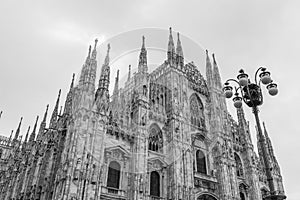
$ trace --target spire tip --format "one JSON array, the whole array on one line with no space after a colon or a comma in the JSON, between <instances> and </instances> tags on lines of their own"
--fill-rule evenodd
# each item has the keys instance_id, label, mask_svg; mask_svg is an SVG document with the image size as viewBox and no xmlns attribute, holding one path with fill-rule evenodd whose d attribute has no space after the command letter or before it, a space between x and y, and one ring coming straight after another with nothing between
<instances>
[{"instance_id":1,"label":"spire tip","mask_svg":"<svg viewBox=\"0 0 300 200\"><path fill-rule=\"evenodd\" d=\"M91 49L91 45L89 45L89 48L88 57L90 57Z\"/></svg>"},{"instance_id":2,"label":"spire tip","mask_svg":"<svg viewBox=\"0 0 300 200\"><path fill-rule=\"evenodd\" d=\"M98 42L98 39L96 37L95 42L94 48L95 50Z\"/></svg>"}]
</instances>

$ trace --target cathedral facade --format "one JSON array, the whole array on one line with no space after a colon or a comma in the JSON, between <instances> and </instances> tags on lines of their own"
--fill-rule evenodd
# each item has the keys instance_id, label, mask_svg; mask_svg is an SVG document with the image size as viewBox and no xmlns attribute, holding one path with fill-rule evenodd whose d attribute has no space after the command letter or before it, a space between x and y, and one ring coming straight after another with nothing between
<instances>
[{"instance_id":1,"label":"cathedral facade","mask_svg":"<svg viewBox=\"0 0 300 200\"><path fill-rule=\"evenodd\" d=\"M138 60L138 68L136 73L131 73L131 66L129 66L128 78L123 87L119 87L119 70L116 76L112 95L109 94L110 76L110 44L101 68L100 77L96 85L97 57L97 39L92 49L91 45L81 71L78 84L74 84L74 76L64 104L64 109L59 112L60 91L48 125L47 126L48 105L39 127L37 117L32 131L28 130L23 141L20 137L21 120L17 129L9 138L0 136L0 199L7 200L62 200L96 200L100 199L113 200L259 200L268 195L269 189L260 147L256 155L250 135L249 124L245 118L243 108L237 109L238 122L232 118L227 109L218 67L214 54L211 59L206 50L206 79L200 72L193 62L185 63L182 45L178 34L176 47L170 30L166 60L150 73L147 64L147 53L144 36ZM264 133L265 143L272 168L272 179L277 194L285 194L279 166L275 156L270 139L265 128Z\"/></svg>"}]
</instances>

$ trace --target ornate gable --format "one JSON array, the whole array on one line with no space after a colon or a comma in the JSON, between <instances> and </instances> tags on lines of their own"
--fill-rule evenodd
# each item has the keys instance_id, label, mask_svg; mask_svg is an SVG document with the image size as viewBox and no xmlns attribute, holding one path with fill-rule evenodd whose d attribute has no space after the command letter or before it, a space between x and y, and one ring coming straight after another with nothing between
<instances>
[{"instance_id":1,"label":"ornate gable","mask_svg":"<svg viewBox=\"0 0 300 200\"><path fill-rule=\"evenodd\" d=\"M131 157L131 153L123 147L119 145L115 146L105 148L105 153L106 157L110 157L113 158L117 160L121 160L126 159L130 157Z\"/></svg>"},{"instance_id":2,"label":"ornate gable","mask_svg":"<svg viewBox=\"0 0 300 200\"><path fill-rule=\"evenodd\" d=\"M162 169L162 168L167 166L167 164L164 160L159 157L156 157L148 159L148 169L151 171L156 171Z\"/></svg>"}]
</instances>

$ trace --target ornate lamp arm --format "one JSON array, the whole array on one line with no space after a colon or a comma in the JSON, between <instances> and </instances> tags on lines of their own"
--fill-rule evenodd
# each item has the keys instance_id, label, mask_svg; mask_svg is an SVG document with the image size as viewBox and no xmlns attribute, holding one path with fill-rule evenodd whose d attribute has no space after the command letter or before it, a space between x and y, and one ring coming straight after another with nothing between
<instances>
[{"instance_id":1,"label":"ornate lamp arm","mask_svg":"<svg viewBox=\"0 0 300 200\"><path fill-rule=\"evenodd\" d=\"M256 72L255 75L255 82L257 85L261 85L260 84L261 81L260 80L258 84L257 80L257 75L260 70L263 71L267 70L266 69L265 67L259 67Z\"/></svg>"}]
</instances>

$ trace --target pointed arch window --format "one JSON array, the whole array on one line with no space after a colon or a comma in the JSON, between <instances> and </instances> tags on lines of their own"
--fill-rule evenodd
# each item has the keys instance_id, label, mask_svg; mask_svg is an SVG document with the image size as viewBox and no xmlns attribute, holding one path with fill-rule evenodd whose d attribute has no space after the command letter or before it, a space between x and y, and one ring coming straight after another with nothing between
<instances>
[{"instance_id":1,"label":"pointed arch window","mask_svg":"<svg viewBox=\"0 0 300 200\"><path fill-rule=\"evenodd\" d=\"M150 175L150 195L153 196L160 197L160 176L158 172L154 171L152 171Z\"/></svg>"},{"instance_id":2,"label":"pointed arch window","mask_svg":"<svg viewBox=\"0 0 300 200\"><path fill-rule=\"evenodd\" d=\"M191 121L191 125L198 128L205 128L204 110L203 105L199 97L195 94L193 94L190 99L190 105Z\"/></svg>"},{"instance_id":3,"label":"pointed arch window","mask_svg":"<svg viewBox=\"0 0 300 200\"><path fill-rule=\"evenodd\" d=\"M242 177L244 175L242 162L241 161L240 157L235 153L234 155L235 159L236 169L236 173L238 177Z\"/></svg>"},{"instance_id":4,"label":"pointed arch window","mask_svg":"<svg viewBox=\"0 0 300 200\"><path fill-rule=\"evenodd\" d=\"M118 163L119 162L113 161L109 164L108 174L107 183L107 187L118 189L119 189L120 175L120 164Z\"/></svg>"},{"instance_id":5,"label":"pointed arch window","mask_svg":"<svg viewBox=\"0 0 300 200\"><path fill-rule=\"evenodd\" d=\"M197 172L205 174L207 174L206 163L206 158L204 154L201 150L197 150L196 155L197 171Z\"/></svg>"},{"instance_id":6,"label":"pointed arch window","mask_svg":"<svg viewBox=\"0 0 300 200\"><path fill-rule=\"evenodd\" d=\"M152 151L160 152L162 149L163 145L162 132L160 128L155 124L151 126L149 132L148 149Z\"/></svg>"}]
</instances>

